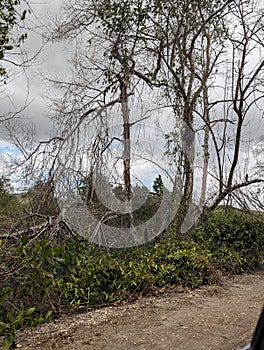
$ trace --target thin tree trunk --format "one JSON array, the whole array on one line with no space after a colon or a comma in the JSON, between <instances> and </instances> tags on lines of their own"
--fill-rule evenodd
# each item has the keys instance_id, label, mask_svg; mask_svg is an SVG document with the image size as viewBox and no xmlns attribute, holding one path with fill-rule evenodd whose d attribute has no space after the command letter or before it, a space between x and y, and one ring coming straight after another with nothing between
<instances>
[{"instance_id":1,"label":"thin tree trunk","mask_svg":"<svg viewBox=\"0 0 264 350\"><path fill-rule=\"evenodd\" d=\"M181 198L177 212L176 217L176 233L180 233L181 232L181 228L189 209L191 203L193 190L193 167L192 160L189 160L187 156L185 155L184 165L185 171L185 176L184 191L181 197Z\"/></svg>"},{"instance_id":2,"label":"thin tree trunk","mask_svg":"<svg viewBox=\"0 0 264 350\"><path fill-rule=\"evenodd\" d=\"M209 88L205 87L203 97L204 107L204 111L205 131L204 135L203 154L203 167L202 184L200 202L200 206L204 207L206 198L207 181L208 175L209 154L209 131L210 133L209 126L210 119L208 105L209 104L208 97L208 89Z\"/></svg>"},{"instance_id":3,"label":"thin tree trunk","mask_svg":"<svg viewBox=\"0 0 264 350\"><path fill-rule=\"evenodd\" d=\"M127 224L130 228L133 224L133 217L132 208L130 204L130 201L132 197L131 178L131 150L130 127L130 119L128 102L127 83L128 79L123 79L121 82L121 100L123 124L123 162L124 170L123 174L125 187L125 196L128 203L129 212L127 215Z\"/></svg>"},{"instance_id":4,"label":"thin tree trunk","mask_svg":"<svg viewBox=\"0 0 264 350\"><path fill-rule=\"evenodd\" d=\"M183 140L187 142L187 147L189 147L189 150L184 150L184 175L185 173L184 182L184 188L179 205L176 216L176 233L180 233L182 225L188 212L192 200L193 188L193 178L194 174L193 171L194 149L193 140ZM193 119L192 112L187 101L184 111L184 120L187 125L192 129Z\"/></svg>"}]
</instances>

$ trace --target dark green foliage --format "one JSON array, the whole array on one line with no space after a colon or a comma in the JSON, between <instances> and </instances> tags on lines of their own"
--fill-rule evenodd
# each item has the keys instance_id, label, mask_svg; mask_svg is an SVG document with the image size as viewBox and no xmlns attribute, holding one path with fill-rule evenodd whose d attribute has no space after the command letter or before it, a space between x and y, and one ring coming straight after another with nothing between
<instances>
[{"instance_id":1,"label":"dark green foliage","mask_svg":"<svg viewBox=\"0 0 264 350\"><path fill-rule=\"evenodd\" d=\"M127 34L134 29L144 28L146 20L148 17L148 13L149 7L143 5L142 1L129 0L125 2L121 1L115 1L103 0L98 2L98 15L104 28L105 32L109 35L117 34L122 33L123 35Z\"/></svg>"},{"instance_id":2,"label":"dark green foliage","mask_svg":"<svg viewBox=\"0 0 264 350\"><path fill-rule=\"evenodd\" d=\"M208 221L189 233L189 239L182 241L167 238L138 247L108 251L99 250L91 245L86 241L67 241L62 245L50 243L48 239L37 239L30 241L28 237L24 236L13 246L0 240L0 293L2 297L0 301L0 318L1 334L5 336L7 344L14 344L15 329L22 328L27 325L37 324L50 317L51 313L55 316L62 313L86 311L92 308L124 300L132 300L143 294L149 293L154 289L178 285L194 288L207 283L214 282L217 269L230 272L240 272L260 267L264 260L263 221L259 218L255 218L235 210L228 211L218 210L209 216Z\"/></svg>"},{"instance_id":3,"label":"dark green foliage","mask_svg":"<svg viewBox=\"0 0 264 350\"><path fill-rule=\"evenodd\" d=\"M11 187L10 181L6 178L2 176L0 178L0 210L5 208L8 204L9 201L12 200L13 197L11 193L12 188Z\"/></svg>"},{"instance_id":4,"label":"dark green foliage","mask_svg":"<svg viewBox=\"0 0 264 350\"><path fill-rule=\"evenodd\" d=\"M19 198L13 194L12 193L12 188L9 180L2 176L1 178L0 176L0 231L3 229L7 229L13 223L14 219L17 219L20 215L21 217L22 213L21 202Z\"/></svg>"},{"instance_id":5,"label":"dark green foliage","mask_svg":"<svg viewBox=\"0 0 264 350\"><path fill-rule=\"evenodd\" d=\"M200 250L197 244L191 243L168 242L152 243L145 246L122 250L115 250L110 253L93 248L86 242L68 242L63 246L56 245L51 246L47 240L36 240L33 245L28 245L28 238L24 237L19 247L10 249L3 262L5 269L14 268L14 273L0 284L11 286L17 299L23 302L24 308L32 307L32 300L38 313L46 312L50 309L56 313L71 311L76 308L80 308L133 298L140 294L145 293L155 286L162 286L178 284L195 287L202 283L207 283L210 277L210 269L209 256L206 251ZM23 267L16 272L15 266L19 266L23 260ZM4 247L1 248L4 254Z\"/></svg>"},{"instance_id":6,"label":"dark green foliage","mask_svg":"<svg viewBox=\"0 0 264 350\"><path fill-rule=\"evenodd\" d=\"M253 216L232 208L225 210L221 208L212 213L211 213L207 221L192 232L192 235L196 242L201 244L212 252L212 261L215 267L221 270L237 273L254 269L263 266L264 258L264 227L263 220L258 216Z\"/></svg>"},{"instance_id":7,"label":"dark green foliage","mask_svg":"<svg viewBox=\"0 0 264 350\"><path fill-rule=\"evenodd\" d=\"M158 175L154 181L153 184L153 190L159 195L161 195L163 193L164 185L162 180L161 175Z\"/></svg>"},{"instance_id":8,"label":"dark green foliage","mask_svg":"<svg viewBox=\"0 0 264 350\"><path fill-rule=\"evenodd\" d=\"M209 282L211 274L210 255L206 250L202 250L199 246L192 242L172 242L169 244L165 243L157 244L153 253L154 263L151 268L156 277L155 284L159 287L165 287L169 285L180 285L194 288L202 284L206 284Z\"/></svg>"},{"instance_id":9,"label":"dark green foliage","mask_svg":"<svg viewBox=\"0 0 264 350\"><path fill-rule=\"evenodd\" d=\"M0 302L1 309L0 318L2 330L0 335L4 335L7 343L12 337L14 345L15 329L23 328L24 326L38 324L49 317L51 312L55 315L67 312L86 310L94 307L124 300L131 300L150 291L156 287L164 287L172 285L181 285L196 287L209 281L211 269L208 254L193 243L168 242L154 243L139 247L123 250L115 250L111 253L91 247L87 242L66 242L64 246L55 245L51 246L48 240L37 239L29 245L29 240L25 235L16 247L1 246L0 272L3 277L0 282L0 289L3 294L8 287L8 304L5 299Z\"/></svg>"},{"instance_id":10,"label":"dark green foliage","mask_svg":"<svg viewBox=\"0 0 264 350\"><path fill-rule=\"evenodd\" d=\"M151 193L146 187L137 184L132 187L132 197L137 204L137 198L143 197L144 201L139 209L133 207L133 219L134 225L138 225L147 221L156 213L160 205L162 193L166 190L168 191L164 186L160 175L158 176L153 185L155 188L155 194ZM127 214L124 214L116 212L116 215L110 215L110 219L106 218L109 213L109 208L103 204L98 200L91 177L88 180L82 183L79 189L82 198L86 205L96 218L100 220L104 217L104 223L110 226L119 227L125 227L127 224ZM121 184L116 186L112 186L112 193L120 202L125 202L126 198L124 187ZM109 188L111 188L111 184L108 182ZM103 181L107 183L107 180Z\"/></svg>"},{"instance_id":11,"label":"dark green foliage","mask_svg":"<svg viewBox=\"0 0 264 350\"><path fill-rule=\"evenodd\" d=\"M35 307L32 307L26 310L21 310L14 308L10 308L8 303L13 291L10 287L4 288L2 287L0 290L0 336L4 336L3 345L3 350L11 349L16 348L15 338L15 334L16 330L25 328L26 327L35 326L44 322L48 320L51 315L50 311L46 313L45 317L35 317L34 313L35 311Z\"/></svg>"}]
</instances>

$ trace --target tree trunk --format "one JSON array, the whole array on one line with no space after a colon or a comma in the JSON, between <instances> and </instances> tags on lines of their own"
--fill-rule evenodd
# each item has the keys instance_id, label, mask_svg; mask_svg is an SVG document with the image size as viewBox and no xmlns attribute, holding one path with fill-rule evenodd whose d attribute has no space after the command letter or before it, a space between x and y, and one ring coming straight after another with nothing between
<instances>
[{"instance_id":1,"label":"tree trunk","mask_svg":"<svg viewBox=\"0 0 264 350\"><path fill-rule=\"evenodd\" d=\"M208 103L208 89L209 88L205 87L203 96L204 110L205 131L204 137L203 154L203 167L202 184L200 202L200 206L204 207L206 198L207 181L208 175L209 154L209 131L210 133L209 126L210 118L209 114Z\"/></svg>"},{"instance_id":2,"label":"tree trunk","mask_svg":"<svg viewBox=\"0 0 264 350\"><path fill-rule=\"evenodd\" d=\"M130 227L133 225L133 216L131 204L132 193L131 182L131 151L130 128L130 121L128 101L127 85L128 80L124 78L121 82L121 100L123 124L123 162L124 170L123 175L125 187L125 196L127 203L129 211L127 215L127 226Z\"/></svg>"},{"instance_id":3,"label":"tree trunk","mask_svg":"<svg viewBox=\"0 0 264 350\"><path fill-rule=\"evenodd\" d=\"M194 146L193 139L188 139L194 135L186 135L189 134L188 129L183 136L183 140L186 136L186 138L182 143L186 145L184 150L184 175L185 173L183 191L177 212L176 217L176 233L180 233L182 225L185 219L192 201L193 187L193 179L194 175L193 171L194 151ZM191 130L193 125L193 118L192 111L187 101L184 111L184 121ZM188 147L188 152L186 151Z\"/></svg>"}]
</instances>

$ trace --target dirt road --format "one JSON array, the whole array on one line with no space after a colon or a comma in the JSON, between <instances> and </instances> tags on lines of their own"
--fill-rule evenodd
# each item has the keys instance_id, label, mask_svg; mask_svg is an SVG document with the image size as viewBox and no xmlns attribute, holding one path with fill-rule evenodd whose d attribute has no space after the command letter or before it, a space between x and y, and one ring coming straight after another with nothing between
<instances>
[{"instance_id":1,"label":"dirt road","mask_svg":"<svg viewBox=\"0 0 264 350\"><path fill-rule=\"evenodd\" d=\"M50 323L20 334L18 338L18 348L24 350L30 349L41 350L141 350L221 350L233 350L244 344L250 339L261 309L264 303L264 270L250 275L236 276L229 278L224 278L222 286L211 286L192 291L170 291L157 296L145 297L133 303L114 307L109 307L89 312L85 314L72 317L65 317Z\"/></svg>"}]
</instances>

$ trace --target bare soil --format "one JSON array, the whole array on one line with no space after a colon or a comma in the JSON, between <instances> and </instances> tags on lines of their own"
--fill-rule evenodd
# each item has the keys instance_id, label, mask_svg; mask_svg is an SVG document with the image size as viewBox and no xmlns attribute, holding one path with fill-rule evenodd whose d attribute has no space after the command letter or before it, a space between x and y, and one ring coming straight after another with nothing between
<instances>
[{"instance_id":1,"label":"bare soil","mask_svg":"<svg viewBox=\"0 0 264 350\"><path fill-rule=\"evenodd\" d=\"M222 278L222 284L218 286L209 286L194 290L173 289L164 291L155 295L141 298L134 302L95 310L82 315L66 316L47 324L19 333L17 340L19 349L58 350L185 350L234 350L249 342L255 327L259 314L264 303L264 270L255 273Z\"/></svg>"}]
</instances>

